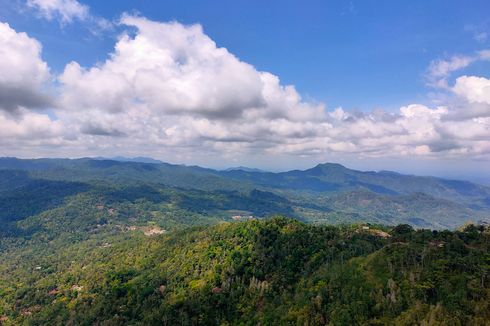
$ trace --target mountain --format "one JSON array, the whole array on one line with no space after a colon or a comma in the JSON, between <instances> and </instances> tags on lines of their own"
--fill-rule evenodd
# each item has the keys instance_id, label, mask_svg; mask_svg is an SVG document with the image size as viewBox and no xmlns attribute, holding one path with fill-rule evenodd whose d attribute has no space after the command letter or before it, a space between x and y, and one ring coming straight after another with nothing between
<instances>
[{"instance_id":1,"label":"mountain","mask_svg":"<svg viewBox=\"0 0 490 326\"><path fill-rule=\"evenodd\" d=\"M0 158L0 325L7 325L258 325L286 324L329 325L484 325L489 318L488 256L490 239L489 220L490 188L468 182L397 174L392 172L361 172L336 164L322 164L310 169L276 173L238 170L220 171L193 166L83 158L22 160L14 158Z\"/></svg>"},{"instance_id":2,"label":"mountain","mask_svg":"<svg viewBox=\"0 0 490 326\"><path fill-rule=\"evenodd\" d=\"M231 167L224 170L225 172L234 171L254 172L260 173L267 172L265 171L260 169L254 168L250 168L242 166L237 166L239 167Z\"/></svg>"},{"instance_id":3,"label":"mountain","mask_svg":"<svg viewBox=\"0 0 490 326\"><path fill-rule=\"evenodd\" d=\"M115 156L117 157L95 157L92 159L103 160L110 160L124 162L132 162L147 163L151 163L158 164L163 163L162 161L147 157L134 157L132 158L120 156Z\"/></svg>"},{"instance_id":4,"label":"mountain","mask_svg":"<svg viewBox=\"0 0 490 326\"><path fill-rule=\"evenodd\" d=\"M3 325L337 325L486 325L490 319L488 265L490 230L484 227L467 226L463 231L434 232L429 230L414 230L406 224L391 228L369 225L335 227L308 225L280 217L267 220L220 224L212 227L198 227L161 235L138 229L129 229L103 237L94 232L85 242L62 241L58 239L30 244L29 248L11 246L0 257L0 317Z\"/></svg>"},{"instance_id":5,"label":"mountain","mask_svg":"<svg viewBox=\"0 0 490 326\"><path fill-rule=\"evenodd\" d=\"M400 223L406 223L416 227L426 227L440 229L457 227L469 221L488 221L490 216L490 188L465 181L405 175L392 172L363 172L350 169L338 164L322 164L304 171L296 170L278 173L237 170L219 171L199 167L156 163L126 162L110 160L78 159L50 159L22 160L14 158L0 158L0 172L2 176L0 183L0 201L3 211L0 215L0 220L12 223L48 210L65 205L67 200L73 200L74 196L98 196L102 198L111 197L114 205L130 204L139 207L148 202L152 203L154 209L162 214L170 210L180 210L182 214L186 213L226 220L238 215L264 217L271 214L285 214L303 221L315 223L337 223L368 222L392 225ZM131 198L113 196L115 188L121 193L129 191L134 193ZM158 207L152 200L154 192L163 198ZM30 203L22 207L24 198ZM149 190L136 193L136 189Z\"/></svg>"},{"instance_id":6,"label":"mountain","mask_svg":"<svg viewBox=\"0 0 490 326\"><path fill-rule=\"evenodd\" d=\"M379 172L364 172L349 169L339 164L319 164L313 168L302 171L297 170L279 173L256 173L249 171L228 171L228 176L232 178L249 181L270 187L318 192L330 192L360 190L368 190L378 194L393 195L407 194L421 192L440 198L466 203L473 203L482 208L490 208L490 188L465 181L440 179L442 178L403 175L398 173L385 171Z\"/></svg>"}]
</instances>

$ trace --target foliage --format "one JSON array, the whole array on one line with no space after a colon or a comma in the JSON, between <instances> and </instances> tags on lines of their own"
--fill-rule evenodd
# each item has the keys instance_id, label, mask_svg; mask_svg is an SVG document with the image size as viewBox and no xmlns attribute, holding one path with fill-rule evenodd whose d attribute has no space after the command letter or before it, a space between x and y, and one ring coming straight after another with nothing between
<instances>
[{"instance_id":1,"label":"foliage","mask_svg":"<svg viewBox=\"0 0 490 326\"><path fill-rule=\"evenodd\" d=\"M135 204L137 200L145 200L155 204L170 201L174 208L189 212L193 215L216 216L225 220L231 216L228 211L238 210L256 216L265 216L276 213L283 214L314 223L372 222L393 225L403 223L418 227L442 229L455 228L468 221L488 221L490 210L490 188L467 182L424 177L409 176L386 172L362 172L348 169L338 164L323 164L308 170L277 173L238 170L222 171L161 163L120 162L108 160L80 159L75 160L55 159L22 160L13 158L0 158L0 223L0 233L16 233L16 226L14 222L62 205L65 198L82 193L94 193L94 189L106 196L111 191L115 201L123 201ZM173 195L169 200L169 190Z\"/></svg>"},{"instance_id":2,"label":"foliage","mask_svg":"<svg viewBox=\"0 0 490 326\"><path fill-rule=\"evenodd\" d=\"M490 233L487 227L469 225L462 232L415 230L405 225L389 228L362 225L342 226L315 226L280 217L271 219L219 224L212 227L196 227L150 238L138 232L121 232L110 235L93 234L87 240L70 243L60 240L43 246L40 242L27 248L13 246L2 258L0 266L0 312L6 324L57 325L265 325L285 324L298 325L484 325L490 318L490 305L488 272L490 267Z\"/></svg>"},{"instance_id":3,"label":"foliage","mask_svg":"<svg viewBox=\"0 0 490 326\"><path fill-rule=\"evenodd\" d=\"M487 226L468 223L456 231L441 230L456 227L472 219L488 219L490 189L466 182L406 176L385 172L359 172L328 163L308 170L273 173L240 170L222 171L174 165L85 159L73 160L52 159L24 160L0 157L0 325L370 325L486 325L490 319L489 281L490 257L490 233ZM279 217L267 218L275 214L288 215L296 220ZM247 222L227 223L238 218ZM437 230L414 229L428 226Z\"/></svg>"}]
</instances>

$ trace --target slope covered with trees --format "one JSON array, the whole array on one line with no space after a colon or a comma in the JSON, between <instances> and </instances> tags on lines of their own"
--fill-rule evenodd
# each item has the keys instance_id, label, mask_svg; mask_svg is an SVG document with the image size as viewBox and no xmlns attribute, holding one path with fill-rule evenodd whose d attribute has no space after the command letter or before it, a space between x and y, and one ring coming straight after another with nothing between
<instances>
[{"instance_id":1,"label":"slope covered with trees","mask_svg":"<svg viewBox=\"0 0 490 326\"><path fill-rule=\"evenodd\" d=\"M74 160L24 160L0 158L0 325L387 325L486 325L490 319L490 301L489 297L490 237L488 226L488 188L470 183L350 170L337 165L323 165L312 169L275 174L240 170L222 171L165 164L86 159ZM470 220L481 221L482 226L469 225L459 231L441 231L446 228L455 228ZM410 225L435 229L414 229ZM270 217L278 214L292 218Z\"/></svg>"},{"instance_id":2,"label":"slope covered with trees","mask_svg":"<svg viewBox=\"0 0 490 326\"><path fill-rule=\"evenodd\" d=\"M265 325L281 324L304 325L486 325L490 318L489 255L490 235L488 228L470 225L462 231L446 231L414 230L408 225L386 228L372 225L341 227L307 225L293 220L278 217L267 220L220 224L212 227L196 227L165 235L146 236L141 232L115 233L102 239L94 235L85 241L61 246L52 251L37 250L35 245L28 251L13 248L2 256L0 268L0 315L4 324L61 325Z\"/></svg>"},{"instance_id":3,"label":"slope covered with trees","mask_svg":"<svg viewBox=\"0 0 490 326\"><path fill-rule=\"evenodd\" d=\"M76 160L56 159L21 160L13 158L0 158L0 220L2 224L0 232L12 232L19 221L63 205L82 195L103 198L112 198L114 203L123 203L146 210L144 203L151 203L152 210L161 214L175 210L227 220L236 215L264 217L273 214L284 214L307 222L332 224L356 222L367 222L393 225L404 223L419 227L427 227L439 229L458 227L468 221L490 221L490 188L468 182L402 175L388 172L362 172L349 169L337 164L324 164L308 170L271 173L238 170L224 171L159 163L124 162L107 160L81 159Z\"/></svg>"}]
</instances>

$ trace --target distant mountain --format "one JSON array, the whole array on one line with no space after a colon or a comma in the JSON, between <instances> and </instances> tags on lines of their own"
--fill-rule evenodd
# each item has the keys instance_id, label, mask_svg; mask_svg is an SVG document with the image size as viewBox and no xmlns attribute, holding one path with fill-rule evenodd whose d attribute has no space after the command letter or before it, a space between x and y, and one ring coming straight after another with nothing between
<instances>
[{"instance_id":1,"label":"distant mountain","mask_svg":"<svg viewBox=\"0 0 490 326\"><path fill-rule=\"evenodd\" d=\"M239 167L231 167L224 170L225 171L227 172L232 171L236 171L253 172L261 173L268 172L263 170L255 168L250 168L242 166L237 166Z\"/></svg>"},{"instance_id":2,"label":"distant mountain","mask_svg":"<svg viewBox=\"0 0 490 326\"><path fill-rule=\"evenodd\" d=\"M146 157L134 157L132 158L120 156L116 156L114 157L95 157L92 159L103 160L110 160L124 162L130 162L149 163L158 164L163 163L162 161L153 159L154 158Z\"/></svg>"},{"instance_id":3,"label":"distant mountain","mask_svg":"<svg viewBox=\"0 0 490 326\"><path fill-rule=\"evenodd\" d=\"M320 223L370 222L386 224L407 223L416 227L445 228L455 228L469 221L488 221L490 217L490 188L465 181L407 175L386 171L376 172L351 170L339 164L325 163L309 169L275 173L238 168L226 171L218 171L195 166L174 165L165 163L147 163L85 158L81 159L46 159L24 160L13 158L0 158L0 201L3 205L3 220L17 221L21 218L63 205L65 199L85 193L95 197L95 188L104 199L108 190L99 186L133 190L130 198L114 196L115 203L140 207L146 201L152 202L155 195L167 197L158 207L151 208L166 214L165 210L181 210L183 214L197 214L206 218L212 216L225 219L240 213L263 217L276 213L284 214L307 222ZM15 198L22 198L23 194L29 194L31 210L15 206L23 204ZM151 191L137 192L143 186ZM23 210L16 217L16 209Z\"/></svg>"},{"instance_id":4,"label":"distant mountain","mask_svg":"<svg viewBox=\"0 0 490 326\"><path fill-rule=\"evenodd\" d=\"M406 175L388 171L375 172L369 171L365 172L349 169L339 164L325 163L304 171L296 170L278 173L257 173L239 170L223 172L221 175L274 188L315 192L333 192L344 191L365 190L384 195L396 195L418 193L424 193L436 197L474 205L474 208L490 208L490 187L476 184L466 181L441 179L441 178Z\"/></svg>"}]
</instances>

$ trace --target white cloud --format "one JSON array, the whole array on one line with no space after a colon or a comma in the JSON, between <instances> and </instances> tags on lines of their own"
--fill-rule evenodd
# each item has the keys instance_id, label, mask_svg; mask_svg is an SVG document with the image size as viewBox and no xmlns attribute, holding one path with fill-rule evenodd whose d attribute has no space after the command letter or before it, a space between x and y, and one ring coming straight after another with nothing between
<instances>
[{"instance_id":1,"label":"white cloud","mask_svg":"<svg viewBox=\"0 0 490 326\"><path fill-rule=\"evenodd\" d=\"M433 108L418 104L407 105L394 112L379 110L368 112L352 112L339 108L327 112L324 105L303 100L293 86L282 85L278 77L267 72L259 71L219 46L204 33L200 25L187 26L175 22L167 23L154 22L141 17L124 15L120 24L129 31L120 36L108 60L91 67L83 67L77 62L70 62L58 78L60 84L58 104L51 116L20 107L21 116L14 117L0 112L1 136L4 142L20 151L43 153L63 152L63 156L104 155L146 155L178 162L205 156L215 161L259 156L266 157L324 157L331 154L350 155L361 158L384 157L472 158L490 159L490 123L488 111L488 79L472 76L457 78L454 86L445 85L458 96L458 101ZM5 76L39 76L36 87L49 77L48 67L39 57L41 48L37 42L8 28L8 32L31 45L29 49L32 67L16 63L9 63L11 71ZM433 76L447 80L450 74L475 60L462 57L432 65ZM490 52L482 51L475 55L480 61L490 57Z\"/></svg>"},{"instance_id":2,"label":"white cloud","mask_svg":"<svg viewBox=\"0 0 490 326\"><path fill-rule=\"evenodd\" d=\"M454 86L453 91L460 96L465 98L468 102L473 103L485 103L490 105L490 79L482 77L472 76L462 76L457 78Z\"/></svg>"},{"instance_id":3,"label":"white cloud","mask_svg":"<svg viewBox=\"0 0 490 326\"><path fill-rule=\"evenodd\" d=\"M448 87L448 83L447 79L452 72L465 68L475 61L475 57L467 56L455 56L447 60L441 60L433 61L430 65L428 71L428 79L429 85L435 87L444 88Z\"/></svg>"},{"instance_id":4,"label":"white cloud","mask_svg":"<svg viewBox=\"0 0 490 326\"><path fill-rule=\"evenodd\" d=\"M1 112L0 114L0 124L3 128L0 128L0 137L2 145L6 145L6 143L15 142L33 142L31 141L37 142L38 139L43 139L57 137L63 137L64 128L61 121L52 121L47 115L34 112L26 112L15 120Z\"/></svg>"},{"instance_id":5,"label":"white cloud","mask_svg":"<svg viewBox=\"0 0 490 326\"><path fill-rule=\"evenodd\" d=\"M76 20L83 21L89 17L89 10L88 6L82 4L75 0L28 0L27 3L28 6L36 10L45 18L49 20L55 19L60 19L62 23L70 23Z\"/></svg>"},{"instance_id":6,"label":"white cloud","mask_svg":"<svg viewBox=\"0 0 490 326\"><path fill-rule=\"evenodd\" d=\"M478 52L474 55L458 55L454 56L447 60L436 60L430 63L426 76L429 87L430 86L438 88L449 88L448 83L448 77L454 72L463 69L467 67L473 63L479 61L490 61L490 50L486 49Z\"/></svg>"},{"instance_id":7,"label":"white cloud","mask_svg":"<svg viewBox=\"0 0 490 326\"><path fill-rule=\"evenodd\" d=\"M110 59L100 65L85 70L76 62L69 63L60 77L63 89L61 103L70 112L65 114L71 119L75 119L83 132L101 135L118 134L130 134L120 130L147 130L141 136L143 142L151 129L153 139L167 139L167 143L184 145L192 141L253 142L259 137L309 134L307 122L325 117L323 107L303 102L293 86L282 86L276 76L258 71L252 66L239 60L225 49L219 47L204 33L199 25L185 26L178 23L156 23L140 17L123 16L120 23L137 29L136 35L125 34L121 36Z\"/></svg>"},{"instance_id":8,"label":"white cloud","mask_svg":"<svg viewBox=\"0 0 490 326\"><path fill-rule=\"evenodd\" d=\"M85 27L94 35L99 35L103 31L109 30L113 28L113 23L104 18L91 14L89 6L81 3L76 0L26 0L27 7L37 12L43 18L49 20L58 20L63 25L69 24L76 21L83 22Z\"/></svg>"},{"instance_id":9,"label":"white cloud","mask_svg":"<svg viewBox=\"0 0 490 326\"><path fill-rule=\"evenodd\" d=\"M85 107L96 108L102 104L113 111L126 110L138 101L144 102L157 113L180 114L188 112L227 118L240 115L245 108L260 105L263 100L261 92L262 87L260 75L249 65L240 61L223 48L217 48L213 41L203 34L200 25L186 26L175 23L163 24L152 22L142 18L127 16L122 19L123 24L138 28L138 34L133 38L126 34L117 43L115 52L110 60L100 67L84 70L76 63L69 64L60 79L68 87L64 100L66 105L77 106L82 98Z\"/></svg>"},{"instance_id":10,"label":"white cloud","mask_svg":"<svg viewBox=\"0 0 490 326\"><path fill-rule=\"evenodd\" d=\"M40 43L23 33L18 33L7 24L0 21L0 110L12 113L18 113L21 108L39 108L49 105L50 101L49 97L43 92L43 85L47 82L50 77L48 66L40 57L41 49Z\"/></svg>"}]
</instances>

